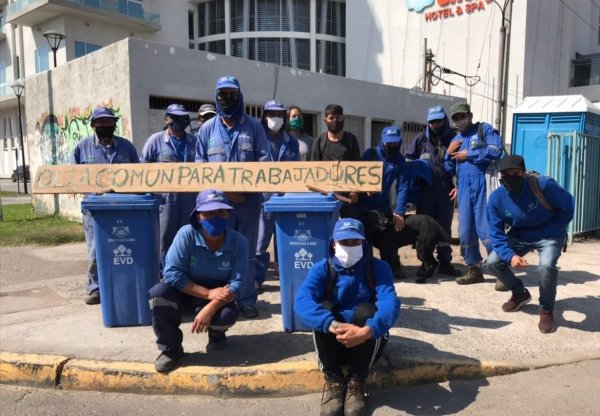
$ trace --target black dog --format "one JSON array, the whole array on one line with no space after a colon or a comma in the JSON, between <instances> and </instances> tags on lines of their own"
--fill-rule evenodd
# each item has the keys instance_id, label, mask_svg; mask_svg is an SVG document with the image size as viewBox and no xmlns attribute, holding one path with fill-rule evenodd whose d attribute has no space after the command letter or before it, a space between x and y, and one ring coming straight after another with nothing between
<instances>
[{"instance_id":1,"label":"black dog","mask_svg":"<svg viewBox=\"0 0 600 416\"><path fill-rule=\"evenodd\" d=\"M395 232L392 216L377 210L370 210L363 218L365 229L365 238L382 253L382 259L386 261L384 253L396 252L402 246L412 245L416 250L418 259L422 262L422 268L423 272L416 282L423 283L434 274L439 264L434 257L433 252L438 245L449 245L451 240L448 234L435 219L426 215L405 215L405 228L400 232Z\"/></svg>"}]
</instances>

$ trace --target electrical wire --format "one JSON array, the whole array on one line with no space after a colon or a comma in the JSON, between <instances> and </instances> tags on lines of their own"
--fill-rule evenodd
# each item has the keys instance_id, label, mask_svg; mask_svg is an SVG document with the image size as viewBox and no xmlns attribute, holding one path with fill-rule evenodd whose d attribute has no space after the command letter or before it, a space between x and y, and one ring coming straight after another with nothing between
<instances>
[{"instance_id":1,"label":"electrical wire","mask_svg":"<svg viewBox=\"0 0 600 416\"><path fill-rule=\"evenodd\" d=\"M597 33L599 33L598 29L597 29L594 27L582 17L577 13L562 0L559 1L576 16L594 31Z\"/></svg>"}]
</instances>

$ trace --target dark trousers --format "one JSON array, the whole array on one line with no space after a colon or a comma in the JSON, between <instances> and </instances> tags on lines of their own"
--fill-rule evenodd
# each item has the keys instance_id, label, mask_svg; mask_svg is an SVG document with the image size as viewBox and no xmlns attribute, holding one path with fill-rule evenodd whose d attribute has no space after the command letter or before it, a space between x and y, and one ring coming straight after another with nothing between
<instances>
[{"instance_id":1,"label":"dark trousers","mask_svg":"<svg viewBox=\"0 0 600 416\"><path fill-rule=\"evenodd\" d=\"M347 348L336 340L336 336L330 332L324 333L315 331L313 333L316 350L321 370L327 379L338 378L344 378L342 365L350 365L348 376L362 380L368 377L370 366L380 357L387 342L388 335L375 339L370 339L363 343L352 348ZM372 303L361 303L356 310L354 318L351 323L360 327L364 327L366 321L374 315L377 309ZM337 313L331 302L326 301L321 304L326 308L331 311L339 322L345 322L341 315Z\"/></svg>"},{"instance_id":2,"label":"dark trousers","mask_svg":"<svg viewBox=\"0 0 600 416\"><path fill-rule=\"evenodd\" d=\"M187 310L195 311L196 313L202 309L209 301L193 297L185 294L165 283L158 283L149 290L148 295L150 306L152 313L152 323L153 329L157 338L157 345L160 351L178 351L181 347L183 338L183 334L179 327L181 324L182 313ZM221 330L226 330L235 324L239 311L234 301L226 305L216 312L211 323L210 329Z\"/></svg>"},{"instance_id":3,"label":"dark trousers","mask_svg":"<svg viewBox=\"0 0 600 416\"><path fill-rule=\"evenodd\" d=\"M437 180L433 186L427 186L422 189L419 203L416 212L418 214L427 215L435 219L446 232L451 236L451 228L454 209L454 201L450 201L448 195L453 188L452 184L445 181ZM452 250L449 245L437 246L437 255L438 261L442 264L449 264L452 259Z\"/></svg>"}]
</instances>

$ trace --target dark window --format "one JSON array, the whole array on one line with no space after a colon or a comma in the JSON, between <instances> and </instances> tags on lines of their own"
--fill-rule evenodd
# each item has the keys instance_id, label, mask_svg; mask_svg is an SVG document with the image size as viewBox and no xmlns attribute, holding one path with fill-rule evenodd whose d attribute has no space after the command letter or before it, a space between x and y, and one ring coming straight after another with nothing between
<instances>
[{"instance_id":1,"label":"dark window","mask_svg":"<svg viewBox=\"0 0 600 416\"><path fill-rule=\"evenodd\" d=\"M201 43L198 45L198 49L204 51L220 54L225 54L225 40L220 40L216 41L213 41L209 42Z\"/></svg>"},{"instance_id":2,"label":"dark window","mask_svg":"<svg viewBox=\"0 0 600 416\"><path fill-rule=\"evenodd\" d=\"M317 0L316 4L317 26L317 33L343 37L345 37L345 3L332 0Z\"/></svg>"},{"instance_id":3,"label":"dark window","mask_svg":"<svg viewBox=\"0 0 600 416\"><path fill-rule=\"evenodd\" d=\"M193 113L197 112L202 104L206 104L206 101L202 101L196 100L186 99L175 97L171 97L149 96L149 108L152 109L165 110L171 104L178 104L183 105L186 110L191 113L192 118L194 118Z\"/></svg>"},{"instance_id":4,"label":"dark window","mask_svg":"<svg viewBox=\"0 0 600 416\"><path fill-rule=\"evenodd\" d=\"M288 31L309 32L309 27L310 13L309 0L292 0L291 2L287 0L231 0L231 32L260 31Z\"/></svg>"},{"instance_id":5,"label":"dark window","mask_svg":"<svg viewBox=\"0 0 600 416\"><path fill-rule=\"evenodd\" d=\"M193 40L194 38L194 15L192 11L188 11L188 38L189 40Z\"/></svg>"},{"instance_id":6,"label":"dark window","mask_svg":"<svg viewBox=\"0 0 600 416\"><path fill-rule=\"evenodd\" d=\"M224 0L213 0L201 3L198 6L199 37L225 33L225 15Z\"/></svg>"},{"instance_id":7,"label":"dark window","mask_svg":"<svg viewBox=\"0 0 600 416\"><path fill-rule=\"evenodd\" d=\"M600 84L600 54L583 55L576 53L576 58L572 62L572 78L570 84L571 87L575 87L592 85L596 85Z\"/></svg>"},{"instance_id":8,"label":"dark window","mask_svg":"<svg viewBox=\"0 0 600 416\"><path fill-rule=\"evenodd\" d=\"M74 42L75 48L75 57L77 58L93 52L101 48L103 46L94 44L77 41Z\"/></svg>"},{"instance_id":9,"label":"dark window","mask_svg":"<svg viewBox=\"0 0 600 416\"><path fill-rule=\"evenodd\" d=\"M316 53L317 57L317 71L328 74L343 76L345 76L345 44L336 42L317 40L316 45L317 49Z\"/></svg>"}]
</instances>

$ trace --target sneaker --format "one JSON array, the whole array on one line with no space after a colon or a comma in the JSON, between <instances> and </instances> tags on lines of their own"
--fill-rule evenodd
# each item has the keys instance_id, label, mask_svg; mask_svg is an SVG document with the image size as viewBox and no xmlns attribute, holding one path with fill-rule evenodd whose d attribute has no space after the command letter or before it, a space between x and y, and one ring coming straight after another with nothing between
<instances>
[{"instance_id":1,"label":"sneaker","mask_svg":"<svg viewBox=\"0 0 600 416\"><path fill-rule=\"evenodd\" d=\"M344 412L344 405L346 390L345 384L342 378L336 378L331 380L326 380L323 391L320 410L320 416L343 416Z\"/></svg>"},{"instance_id":2,"label":"sneaker","mask_svg":"<svg viewBox=\"0 0 600 416\"><path fill-rule=\"evenodd\" d=\"M252 319L258 317L258 311L255 305L244 305L244 306L240 306L240 311L243 316L248 319Z\"/></svg>"},{"instance_id":3,"label":"sneaker","mask_svg":"<svg viewBox=\"0 0 600 416\"><path fill-rule=\"evenodd\" d=\"M456 279L456 283L461 285L465 285L484 282L483 272L479 266L470 266L468 272L463 276Z\"/></svg>"},{"instance_id":4,"label":"sneaker","mask_svg":"<svg viewBox=\"0 0 600 416\"><path fill-rule=\"evenodd\" d=\"M217 351L222 350L226 348L226 342L227 338L224 330L217 330L209 328L208 332L208 336L209 340L207 346L207 352L213 351Z\"/></svg>"},{"instance_id":5,"label":"sneaker","mask_svg":"<svg viewBox=\"0 0 600 416\"><path fill-rule=\"evenodd\" d=\"M451 263L443 263L438 267L437 272L439 274L445 275L453 277L458 277L462 275L462 272L454 267Z\"/></svg>"},{"instance_id":6,"label":"sneaker","mask_svg":"<svg viewBox=\"0 0 600 416\"><path fill-rule=\"evenodd\" d=\"M344 407L344 416L361 416L365 413L368 394L367 394L366 381L352 378L347 384L347 388Z\"/></svg>"},{"instance_id":7,"label":"sneaker","mask_svg":"<svg viewBox=\"0 0 600 416\"><path fill-rule=\"evenodd\" d=\"M529 290L525 289L524 293L517 294L513 293L511 297L507 302L502 305L502 310L505 312L514 312L519 310L523 306L531 301L531 296Z\"/></svg>"},{"instance_id":8,"label":"sneaker","mask_svg":"<svg viewBox=\"0 0 600 416\"><path fill-rule=\"evenodd\" d=\"M540 318L538 326L540 332L545 333L550 333L555 331L553 319L553 312L545 309L540 309Z\"/></svg>"},{"instance_id":9,"label":"sneaker","mask_svg":"<svg viewBox=\"0 0 600 416\"><path fill-rule=\"evenodd\" d=\"M98 291L96 291L86 296L84 300L87 305L95 305L100 304L100 295Z\"/></svg>"},{"instance_id":10,"label":"sneaker","mask_svg":"<svg viewBox=\"0 0 600 416\"><path fill-rule=\"evenodd\" d=\"M155 370L160 373L168 373L177 367L184 353L183 348L179 347L176 351L164 351L159 355L155 361Z\"/></svg>"},{"instance_id":11,"label":"sneaker","mask_svg":"<svg viewBox=\"0 0 600 416\"><path fill-rule=\"evenodd\" d=\"M495 291L505 292L510 290L503 282L498 279L497 278L495 285Z\"/></svg>"}]
</instances>

